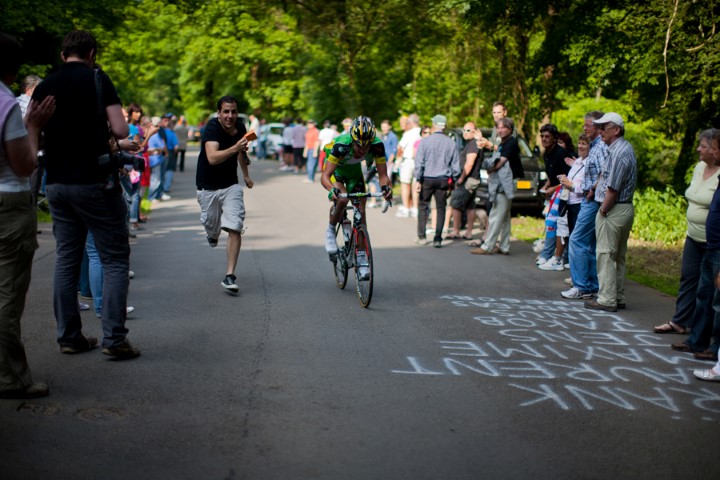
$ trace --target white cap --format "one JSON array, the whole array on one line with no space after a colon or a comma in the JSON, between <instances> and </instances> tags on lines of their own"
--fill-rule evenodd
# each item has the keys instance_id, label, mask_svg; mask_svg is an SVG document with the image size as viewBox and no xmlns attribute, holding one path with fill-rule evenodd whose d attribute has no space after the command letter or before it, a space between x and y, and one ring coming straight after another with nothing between
<instances>
[{"instance_id":1,"label":"white cap","mask_svg":"<svg viewBox=\"0 0 720 480\"><path fill-rule=\"evenodd\" d=\"M593 121L594 124L599 125L610 123L613 123L619 126L624 128L624 122L621 116L614 112L609 112L604 114L601 118Z\"/></svg>"}]
</instances>

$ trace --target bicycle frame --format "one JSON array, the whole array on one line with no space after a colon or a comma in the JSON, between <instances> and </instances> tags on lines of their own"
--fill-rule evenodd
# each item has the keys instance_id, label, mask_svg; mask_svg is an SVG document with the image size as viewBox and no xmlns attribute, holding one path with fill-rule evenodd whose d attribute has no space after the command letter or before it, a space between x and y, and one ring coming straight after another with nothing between
<instances>
[{"instance_id":1,"label":"bicycle frame","mask_svg":"<svg viewBox=\"0 0 720 480\"><path fill-rule=\"evenodd\" d=\"M338 198L348 198L352 204L345 208L335 233L343 236L343 245L332 259L336 282L339 288L344 289L347 281L348 268L355 268L356 286L357 295L362 307L368 307L372 296L373 272L372 251L366 225L363 222L363 217L360 207L360 199L370 197L378 198L383 196L382 193L353 193L349 194L339 194ZM352 229L348 234L344 227L347 220L347 209L353 209ZM392 204L387 200L382 211L385 212Z\"/></svg>"}]
</instances>

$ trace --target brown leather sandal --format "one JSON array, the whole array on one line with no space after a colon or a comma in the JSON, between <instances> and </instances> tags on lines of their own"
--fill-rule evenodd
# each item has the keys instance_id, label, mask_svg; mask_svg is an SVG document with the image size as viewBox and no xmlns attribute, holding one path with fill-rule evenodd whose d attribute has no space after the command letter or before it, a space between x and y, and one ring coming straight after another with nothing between
<instances>
[{"instance_id":1,"label":"brown leather sandal","mask_svg":"<svg viewBox=\"0 0 720 480\"><path fill-rule=\"evenodd\" d=\"M664 324L654 327L653 332L659 334L684 334L688 333L685 328L681 328L681 330L677 330L673 324L669 321Z\"/></svg>"}]
</instances>

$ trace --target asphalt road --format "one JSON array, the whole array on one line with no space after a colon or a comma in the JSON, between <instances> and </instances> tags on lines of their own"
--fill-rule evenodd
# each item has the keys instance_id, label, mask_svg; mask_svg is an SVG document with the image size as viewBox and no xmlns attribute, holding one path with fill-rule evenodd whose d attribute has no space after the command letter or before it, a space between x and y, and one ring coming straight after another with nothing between
<instances>
[{"instance_id":1,"label":"asphalt road","mask_svg":"<svg viewBox=\"0 0 720 480\"><path fill-rule=\"evenodd\" d=\"M670 350L669 344L683 337L652 335L651 326L671 316L675 299L629 281L626 310L613 315L583 309L581 302L565 301L558 295L567 273L538 271L529 244L513 242L510 256L475 257L462 242L447 242L442 249L414 246L415 221L370 210L368 223L375 254L375 292L370 309L361 309L350 284L343 292L336 287L322 244L328 204L320 185L302 184L301 177L277 171L275 161L255 162L250 169L257 186L246 191L247 225L238 271L239 295L223 291L225 235L215 250L205 242L194 192L194 158L190 158L187 172L177 174L172 200L159 205L133 245L130 302L137 310L128 322L131 341L142 350L142 357L128 362L112 362L98 350L75 356L61 355L55 342L51 292L55 256L50 226L43 225L22 329L35 380L49 382L52 394L43 400L0 402L0 479L506 479L705 478L718 475L717 448L720 437L720 385L695 381L691 370L712 365ZM100 327L92 312L85 312L85 332L99 336Z\"/></svg>"}]
</instances>

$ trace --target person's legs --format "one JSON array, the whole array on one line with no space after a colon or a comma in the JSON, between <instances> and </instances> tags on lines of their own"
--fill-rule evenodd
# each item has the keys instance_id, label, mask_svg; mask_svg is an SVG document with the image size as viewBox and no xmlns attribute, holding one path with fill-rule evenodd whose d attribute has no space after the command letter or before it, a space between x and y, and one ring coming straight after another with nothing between
<instances>
[{"instance_id":1,"label":"person's legs","mask_svg":"<svg viewBox=\"0 0 720 480\"><path fill-rule=\"evenodd\" d=\"M242 237L241 232L231 230L228 231L227 250L227 268L226 275L234 275L238 260L241 247Z\"/></svg>"},{"instance_id":2,"label":"person's legs","mask_svg":"<svg viewBox=\"0 0 720 480\"><path fill-rule=\"evenodd\" d=\"M33 384L30 370L21 336L21 318L24 310L26 295L31 279L32 261L37 245L36 235L37 229L36 214L31 191L19 193L0 193L0 392L25 389Z\"/></svg>"},{"instance_id":3,"label":"person's legs","mask_svg":"<svg viewBox=\"0 0 720 480\"><path fill-rule=\"evenodd\" d=\"M315 175L317 164L317 160L315 156L315 152L308 149L307 158L307 167L308 179L312 184L315 180Z\"/></svg>"},{"instance_id":4,"label":"person's legs","mask_svg":"<svg viewBox=\"0 0 720 480\"><path fill-rule=\"evenodd\" d=\"M592 293L597 292L599 288L597 278L595 221L599 204L594 201L583 200L575 226L570 236L569 245L569 253L570 267L573 286L583 293Z\"/></svg>"},{"instance_id":5,"label":"person's legs","mask_svg":"<svg viewBox=\"0 0 720 480\"><path fill-rule=\"evenodd\" d=\"M685 242L682 257L681 276L674 314L671 321L676 326L682 328L691 327L691 322L695 308L696 294L700 276L700 267L706 251L706 244L703 242L698 242L687 236Z\"/></svg>"},{"instance_id":6,"label":"person's legs","mask_svg":"<svg viewBox=\"0 0 720 480\"><path fill-rule=\"evenodd\" d=\"M490 213L489 226L485 239L481 247L484 250L490 252L494 249L496 243L507 228L506 223L509 212L510 203L504 193L498 193L494 202L493 203L493 207Z\"/></svg>"},{"instance_id":7,"label":"person's legs","mask_svg":"<svg viewBox=\"0 0 720 480\"><path fill-rule=\"evenodd\" d=\"M617 265L616 295L617 303L625 304L625 288L626 262L627 246L631 230L634 220L634 209L632 204L619 204L612 209L617 211L618 216L620 216L619 223L621 224L620 229L620 233L616 259Z\"/></svg>"},{"instance_id":8,"label":"person's legs","mask_svg":"<svg viewBox=\"0 0 720 480\"><path fill-rule=\"evenodd\" d=\"M179 149L177 153L177 156L178 168L180 172L184 172L185 164L185 158L186 150L184 149Z\"/></svg>"},{"instance_id":9,"label":"person's legs","mask_svg":"<svg viewBox=\"0 0 720 480\"><path fill-rule=\"evenodd\" d=\"M83 297L87 298L91 298L92 294L90 286L89 273L89 259L87 254L83 249L83 256L81 266L79 284L78 288L79 294Z\"/></svg>"},{"instance_id":10,"label":"person's legs","mask_svg":"<svg viewBox=\"0 0 720 480\"><path fill-rule=\"evenodd\" d=\"M88 197L87 191L94 186L83 186L56 184L49 184L46 189L53 223L53 231L56 243L56 264L54 276L54 291L53 295L54 311L57 323L57 342L61 345L74 346L83 342L82 325L76 292L87 234L87 228L76 210L75 205L84 198ZM126 234L125 242L129 241Z\"/></svg>"},{"instance_id":11,"label":"person's legs","mask_svg":"<svg viewBox=\"0 0 720 480\"><path fill-rule=\"evenodd\" d=\"M95 310L96 316L101 317L102 311L103 270L102 263L95 245L94 238L92 232L88 231L85 249L87 255L89 259L89 270L90 288L92 293L94 310Z\"/></svg>"},{"instance_id":12,"label":"person's legs","mask_svg":"<svg viewBox=\"0 0 720 480\"><path fill-rule=\"evenodd\" d=\"M171 189L175 171L177 167L177 157L175 153L171 152L168 157L168 161L163 179L163 190L165 194L169 193Z\"/></svg>"},{"instance_id":13,"label":"person's legs","mask_svg":"<svg viewBox=\"0 0 720 480\"><path fill-rule=\"evenodd\" d=\"M131 191L131 201L129 215L129 222L135 227L137 227L139 222L140 214L141 199L140 192L140 182L138 181L132 184Z\"/></svg>"},{"instance_id":14,"label":"person's legs","mask_svg":"<svg viewBox=\"0 0 720 480\"><path fill-rule=\"evenodd\" d=\"M597 244L596 248L599 289L597 300L599 304L607 306L615 307L618 302L618 257L621 238L623 234L623 217L615 212L616 207L605 216L597 214L596 221L596 226Z\"/></svg>"},{"instance_id":15,"label":"person's legs","mask_svg":"<svg viewBox=\"0 0 720 480\"><path fill-rule=\"evenodd\" d=\"M103 276L102 301L103 347L108 348L118 347L124 343L128 331L125 327L129 281L129 263L130 247L128 241L128 228L125 220L127 212L126 206L118 192L114 191L94 192L92 196L79 205L79 212L92 234L102 266Z\"/></svg>"},{"instance_id":16,"label":"person's legs","mask_svg":"<svg viewBox=\"0 0 720 480\"><path fill-rule=\"evenodd\" d=\"M422 185L422 189L420 195L417 226L417 237L421 239L426 239L426 227L429 215L429 206L434 190L434 186L430 180L425 180Z\"/></svg>"},{"instance_id":17,"label":"person's legs","mask_svg":"<svg viewBox=\"0 0 720 480\"><path fill-rule=\"evenodd\" d=\"M708 250L705 255L701 264L700 277L696 294L695 312L691 322L691 328L689 336L684 343L696 352L703 351L710 345L715 313L713 309L716 291L717 289L714 283L715 278L713 274L717 269L712 263L720 263L718 260L719 255L715 253L715 262L713 262L713 251Z\"/></svg>"},{"instance_id":18,"label":"person's legs","mask_svg":"<svg viewBox=\"0 0 720 480\"><path fill-rule=\"evenodd\" d=\"M448 185L446 181L438 180L434 180L435 186L433 194L436 208L436 220L434 241L442 241L442 235L443 231L446 226L446 213L447 199Z\"/></svg>"},{"instance_id":19,"label":"person's legs","mask_svg":"<svg viewBox=\"0 0 720 480\"><path fill-rule=\"evenodd\" d=\"M501 219L501 226L499 236L499 250L503 253L509 252L510 246L511 224L511 199L508 199L506 195L503 194L502 196L498 195L499 202L503 204L501 208L503 215Z\"/></svg>"},{"instance_id":20,"label":"person's legs","mask_svg":"<svg viewBox=\"0 0 720 480\"><path fill-rule=\"evenodd\" d=\"M151 173L149 191L148 196L148 200L159 200L162 195L162 185L163 163L161 163L151 168Z\"/></svg>"},{"instance_id":21,"label":"person's legs","mask_svg":"<svg viewBox=\"0 0 720 480\"><path fill-rule=\"evenodd\" d=\"M228 232L227 251L227 275L233 275L238 261L241 245L241 237L244 226L245 211L244 204L243 188L236 184L226 189L219 191L220 196L221 222L221 228Z\"/></svg>"}]
</instances>

